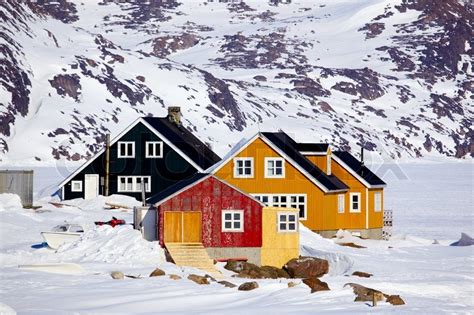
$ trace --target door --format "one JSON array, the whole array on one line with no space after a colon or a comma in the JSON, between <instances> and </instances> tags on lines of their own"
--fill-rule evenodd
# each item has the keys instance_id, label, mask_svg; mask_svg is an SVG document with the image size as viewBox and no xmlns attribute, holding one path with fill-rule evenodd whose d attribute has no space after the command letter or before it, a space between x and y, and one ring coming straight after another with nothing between
<instances>
[{"instance_id":1,"label":"door","mask_svg":"<svg viewBox=\"0 0 474 315\"><path fill-rule=\"evenodd\" d=\"M99 188L99 175L97 174L85 174L84 185L84 199L92 199L97 197L98 196Z\"/></svg>"},{"instance_id":2,"label":"door","mask_svg":"<svg viewBox=\"0 0 474 315\"><path fill-rule=\"evenodd\" d=\"M201 242L201 212L197 211L164 211L164 242L173 243L171 242L184 243L197 243Z\"/></svg>"}]
</instances>

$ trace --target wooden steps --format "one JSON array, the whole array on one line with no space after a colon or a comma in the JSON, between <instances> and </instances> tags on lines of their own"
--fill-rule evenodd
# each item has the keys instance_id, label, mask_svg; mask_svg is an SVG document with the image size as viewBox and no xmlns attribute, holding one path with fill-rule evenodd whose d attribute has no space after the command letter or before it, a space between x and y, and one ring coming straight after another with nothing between
<instances>
[{"instance_id":1,"label":"wooden steps","mask_svg":"<svg viewBox=\"0 0 474 315\"><path fill-rule=\"evenodd\" d=\"M222 273L215 268L213 259L210 258L207 252L201 243L166 243L165 245L170 255L173 259L176 265L181 266L186 266L196 268L202 270L211 276L215 278L221 278L223 277Z\"/></svg>"}]
</instances>

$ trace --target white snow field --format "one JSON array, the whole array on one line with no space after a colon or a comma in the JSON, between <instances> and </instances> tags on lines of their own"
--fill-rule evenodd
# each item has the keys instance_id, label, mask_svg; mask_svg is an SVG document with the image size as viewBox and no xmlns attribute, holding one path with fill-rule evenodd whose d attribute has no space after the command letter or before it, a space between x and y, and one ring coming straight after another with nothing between
<instances>
[{"instance_id":1,"label":"white snow field","mask_svg":"<svg viewBox=\"0 0 474 315\"><path fill-rule=\"evenodd\" d=\"M132 205L138 202L122 196L100 197L91 201L76 200L68 201L66 207L58 208L48 203L52 198L41 196L46 187L57 182L52 170L36 170L42 187L36 186L36 205L43 205L38 211L23 209L15 195L0 195L0 314L86 314L93 313L124 314L128 313L171 314L288 314L292 313L363 314L369 313L472 314L474 310L474 247L454 247L448 245L460 237L461 231L473 236L473 163L427 164L400 164L400 171L388 171L383 166L379 170L389 184L385 198L386 207L395 210L395 234L390 241L361 240L341 233L342 239L326 240L300 226L301 254L325 258L330 262L330 273L320 279L328 283L331 291L312 293L304 283L288 289L287 282L296 280L257 280L260 288L247 292L227 288L214 282L200 286L186 279L189 273L203 274L198 270L178 267L165 261L163 252L156 242L147 242L129 225L112 228L108 226L94 227L93 220L108 220L113 216L132 222L132 213L128 210L103 210L106 201ZM65 221L84 224L86 231L79 241L62 246L56 251L39 246L42 241L39 233ZM407 304L403 306L394 306L381 302L376 308L365 302L354 302L353 290L343 285L350 282L361 284L387 293L400 295ZM19 269L18 264L75 263L85 269L81 274L53 273ZM149 278L149 273L157 267L184 279L174 281L165 276ZM115 270L144 278L115 280L110 277L110 272ZM335 243L345 241L367 246L361 249L340 246ZM225 271L225 279L238 285L248 280L231 277L231 272ZM374 274L372 278L359 278L350 275L355 271L362 271Z\"/></svg>"}]
</instances>

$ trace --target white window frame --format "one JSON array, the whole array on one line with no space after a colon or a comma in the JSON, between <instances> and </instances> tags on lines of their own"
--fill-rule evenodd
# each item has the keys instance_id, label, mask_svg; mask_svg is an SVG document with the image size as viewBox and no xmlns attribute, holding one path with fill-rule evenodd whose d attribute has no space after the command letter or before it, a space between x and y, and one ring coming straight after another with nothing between
<instances>
[{"instance_id":1,"label":"white window frame","mask_svg":"<svg viewBox=\"0 0 474 315\"><path fill-rule=\"evenodd\" d=\"M118 141L117 144L117 157L120 158L135 158L135 142L131 141ZM128 144L132 144L132 152L128 152ZM125 151L127 152L122 152L121 149L121 145L124 144L125 144Z\"/></svg>"},{"instance_id":2,"label":"white window frame","mask_svg":"<svg viewBox=\"0 0 474 315\"><path fill-rule=\"evenodd\" d=\"M71 183L71 192L82 192L83 190L83 181L81 180L72 180ZM79 188L75 189L74 186L75 184L79 184Z\"/></svg>"},{"instance_id":3,"label":"white window frame","mask_svg":"<svg viewBox=\"0 0 474 315\"><path fill-rule=\"evenodd\" d=\"M253 178L254 176L254 158L252 157L237 157L233 159L234 166L233 168L233 172L234 178ZM239 161L243 161L243 165L244 171L245 169L245 163L246 161L250 161L251 174L249 175L243 174L239 174L238 171L238 163Z\"/></svg>"},{"instance_id":4,"label":"white window frame","mask_svg":"<svg viewBox=\"0 0 474 315\"><path fill-rule=\"evenodd\" d=\"M148 158L162 158L163 156L163 142L161 141L146 141L145 144L145 157ZM149 151L149 145L153 145L153 156ZM157 145L159 145L159 151L157 155L157 152Z\"/></svg>"},{"instance_id":5,"label":"white window frame","mask_svg":"<svg viewBox=\"0 0 474 315\"><path fill-rule=\"evenodd\" d=\"M345 194L338 194L337 210L339 214L341 214L345 213Z\"/></svg>"},{"instance_id":6,"label":"white window frame","mask_svg":"<svg viewBox=\"0 0 474 315\"><path fill-rule=\"evenodd\" d=\"M382 210L382 192L374 192L374 212L381 212Z\"/></svg>"},{"instance_id":7,"label":"white window frame","mask_svg":"<svg viewBox=\"0 0 474 315\"><path fill-rule=\"evenodd\" d=\"M308 210L307 203L308 197L307 199L307 194L268 194L252 193L251 195L268 206L272 207L295 208L299 210L299 206L302 205L304 206L304 216L299 216L299 220L303 221L307 219L307 214ZM298 200L296 202L292 202L290 198L294 197ZM266 197L268 201L264 203L263 198ZM286 201L282 201L282 197L286 197ZM303 202L299 201L300 197L303 197ZM275 202L273 197L277 197L278 200Z\"/></svg>"},{"instance_id":8,"label":"white window frame","mask_svg":"<svg viewBox=\"0 0 474 315\"><path fill-rule=\"evenodd\" d=\"M222 224L221 228L222 232L244 232L244 211L242 210L224 209L226 210L222 210L221 219L221 224ZM240 214L240 228L236 229L235 227L234 229L234 222L238 222L234 219L234 214L238 214L236 213ZM225 214L231 214L231 219L230 221L232 226L231 228L227 228L225 227L225 223L229 221L225 219Z\"/></svg>"},{"instance_id":9,"label":"white window frame","mask_svg":"<svg viewBox=\"0 0 474 315\"><path fill-rule=\"evenodd\" d=\"M360 213L362 208L361 205L361 193L350 193L350 212L353 213ZM357 196L358 198L358 209L354 209L353 206L353 196Z\"/></svg>"},{"instance_id":10,"label":"white window frame","mask_svg":"<svg viewBox=\"0 0 474 315\"><path fill-rule=\"evenodd\" d=\"M298 232L298 224L299 226L298 219L298 213L296 212L277 212L277 228L279 233L294 233ZM293 222L289 221L289 216L295 216L295 222L294 220L295 228L296 229L291 229L289 228L289 224ZM285 224L286 228L287 229L281 229L281 224ZM286 216L286 220L282 221L280 216Z\"/></svg>"},{"instance_id":11,"label":"white window frame","mask_svg":"<svg viewBox=\"0 0 474 315\"><path fill-rule=\"evenodd\" d=\"M267 178L285 178L285 161L283 158L275 157L268 157L264 158L264 177ZM277 161L281 161L282 163L282 174L280 175L273 175L269 174L268 169L268 163L271 161L275 162Z\"/></svg>"},{"instance_id":12,"label":"white window frame","mask_svg":"<svg viewBox=\"0 0 474 315\"><path fill-rule=\"evenodd\" d=\"M143 179L146 178L148 179L148 184L145 190L145 192L151 192L151 176L118 176L117 179L117 192L125 192L129 193L131 192L135 193L143 191L140 189L142 188L138 188L138 179L141 179L141 182L143 182ZM125 189L121 189L121 179L124 178L125 180ZM131 183L132 185L132 189L127 189L128 183L129 185L128 179L132 179Z\"/></svg>"}]
</instances>

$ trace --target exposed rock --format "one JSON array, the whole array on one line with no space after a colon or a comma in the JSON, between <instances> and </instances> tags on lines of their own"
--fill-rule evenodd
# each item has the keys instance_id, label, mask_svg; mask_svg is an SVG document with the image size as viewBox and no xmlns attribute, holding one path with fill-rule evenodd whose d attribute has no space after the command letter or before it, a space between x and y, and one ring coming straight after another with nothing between
<instances>
[{"instance_id":1,"label":"exposed rock","mask_svg":"<svg viewBox=\"0 0 474 315\"><path fill-rule=\"evenodd\" d=\"M268 79L264 76L262 75L258 75L253 77L254 79L254 80L262 82L266 82L267 80Z\"/></svg>"},{"instance_id":2,"label":"exposed rock","mask_svg":"<svg viewBox=\"0 0 474 315\"><path fill-rule=\"evenodd\" d=\"M323 112L329 113L331 112L335 112L333 108L326 102L325 101L321 101L319 102L318 103L318 104L320 108Z\"/></svg>"},{"instance_id":3,"label":"exposed rock","mask_svg":"<svg viewBox=\"0 0 474 315\"><path fill-rule=\"evenodd\" d=\"M312 257L308 257L300 256L301 257L292 259L285 264L284 268L292 278L309 278L320 277L329 272L329 265L327 260Z\"/></svg>"},{"instance_id":4,"label":"exposed rock","mask_svg":"<svg viewBox=\"0 0 474 315\"><path fill-rule=\"evenodd\" d=\"M285 270L271 266L264 266L260 267L254 264L246 262L238 261L228 261L224 267L226 269L236 272L238 277L245 278L258 279L271 278L269 279L285 278L289 278L288 274Z\"/></svg>"},{"instance_id":5,"label":"exposed rock","mask_svg":"<svg viewBox=\"0 0 474 315\"><path fill-rule=\"evenodd\" d=\"M406 304L402 298L398 295L390 295L386 298L386 302L387 302L393 305L404 305Z\"/></svg>"},{"instance_id":6,"label":"exposed rock","mask_svg":"<svg viewBox=\"0 0 474 315\"><path fill-rule=\"evenodd\" d=\"M326 282L324 282L315 277L311 277L313 278L308 278L303 280L303 284L304 283L309 287L311 288L311 293L317 292L320 291L326 291L330 290Z\"/></svg>"},{"instance_id":7,"label":"exposed rock","mask_svg":"<svg viewBox=\"0 0 474 315\"><path fill-rule=\"evenodd\" d=\"M369 278L373 276L374 275L369 273L358 271L356 271L351 274L354 276L362 277L366 278Z\"/></svg>"},{"instance_id":8,"label":"exposed rock","mask_svg":"<svg viewBox=\"0 0 474 315\"><path fill-rule=\"evenodd\" d=\"M375 23L369 23L367 24L363 27L358 30L359 31L365 31L366 35L366 39L368 39L373 38L382 33L385 28L385 24L383 23L377 22Z\"/></svg>"},{"instance_id":9,"label":"exposed rock","mask_svg":"<svg viewBox=\"0 0 474 315\"><path fill-rule=\"evenodd\" d=\"M114 272L110 272L112 273L110 274L113 279L119 279L117 280L124 279L124 275L123 272L119 271L112 271Z\"/></svg>"},{"instance_id":10,"label":"exposed rock","mask_svg":"<svg viewBox=\"0 0 474 315\"><path fill-rule=\"evenodd\" d=\"M212 276L208 274L206 274L205 277L214 282L218 281Z\"/></svg>"},{"instance_id":11,"label":"exposed rock","mask_svg":"<svg viewBox=\"0 0 474 315\"><path fill-rule=\"evenodd\" d=\"M63 96L66 95L72 98L77 101L79 101L79 97L81 88L79 75L75 74L60 74L55 76L52 80L49 80L51 86L55 88L58 94Z\"/></svg>"},{"instance_id":12,"label":"exposed rock","mask_svg":"<svg viewBox=\"0 0 474 315\"><path fill-rule=\"evenodd\" d=\"M251 282L246 282L242 284L238 287L238 290L243 291L248 291L253 290L259 287L257 282L253 281Z\"/></svg>"},{"instance_id":13,"label":"exposed rock","mask_svg":"<svg viewBox=\"0 0 474 315\"><path fill-rule=\"evenodd\" d=\"M341 246L356 248L366 248L365 246L359 245L352 242L347 242L343 243L335 243Z\"/></svg>"},{"instance_id":14,"label":"exposed rock","mask_svg":"<svg viewBox=\"0 0 474 315\"><path fill-rule=\"evenodd\" d=\"M300 284L300 283L295 282L291 281L287 283L289 289L290 288L291 288L296 286Z\"/></svg>"},{"instance_id":15,"label":"exposed rock","mask_svg":"<svg viewBox=\"0 0 474 315\"><path fill-rule=\"evenodd\" d=\"M201 276L193 274L191 274L186 278L198 284L202 285L207 284L205 285L210 284L208 280L208 278Z\"/></svg>"},{"instance_id":16,"label":"exposed rock","mask_svg":"<svg viewBox=\"0 0 474 315\"><path fill-rule=\"evenodd\" d=\"M353 301L358 302L365 301L372 302L375 295L375 299L377 302L385 300L384 299L384 295L381 291L366 287L358 284L352 283L348 283L344 285L344 287L348 286L352 287L353 291L356 296L355 300Z\"/></svg>"},{"instance_id":17,"label":"exposed rock","mask_svg":"<svg viewBox=\"0 0 474 315\"><path fill-rule=\"evenodd\" d=\"M474 245L474 239L465 233L461 233L461 238L457 241L449 245L452 246L470 246Z\"/></svg>"},{"instance_id":18,"label":"exposed rock","mask_svg":"<svg viewBox=\"0 0 474 315\"><path fill-rule=\"evenodd\" d=\"M218 283L224 285L225 287L232 288L236 287L236 285L228 281L222 280L223 281L218 281Z\"/></svg>"},{"instance_id":19,"label":"exposed rock","mask_svg":"<svg viewBox=\"0 0 474 315\"><path fill-rule=\"evenodd\" d=\"M162 270L158 268L157 268L148 276L150 277L163 276L167 274Z\"/></svg>"},{"instance_id":20,"label":"exposed rock","mask_svg":"<svg viewBox=\"0 0 474 315\"><path fill-rule=\"evenodd\" d=\"M169 278L173 280L179 280L183 278L178 275L172 274L171 275L170 273Z\"/></svg>"},{"instance_id":21,"label":"exposed rock","mask_svg":"<svg viewBox=\"0 0 474 315\"><path fill-rule=\"evenodd\" d=\"M187 49L192 47L199 43L199 38L196 34L188 33L184 33L176 36L169 35L157 38L153 40L153 48L152 55L163 58L167 56L176 51L181 50Z\"/></svg>"}]
</instances>

